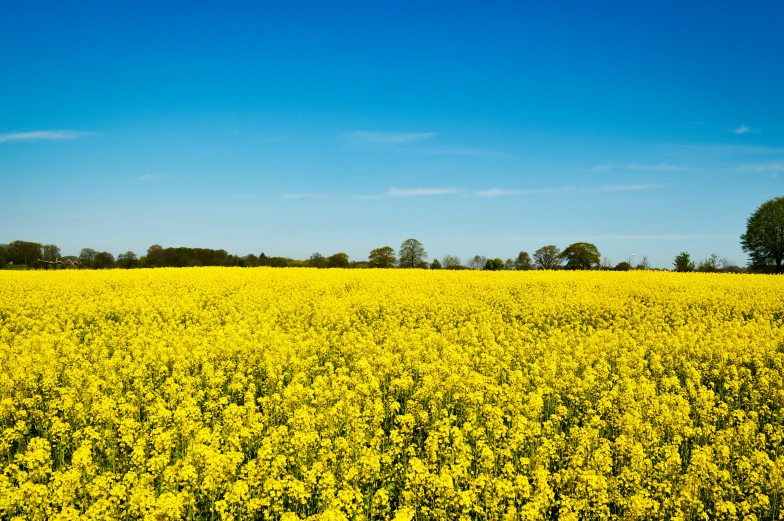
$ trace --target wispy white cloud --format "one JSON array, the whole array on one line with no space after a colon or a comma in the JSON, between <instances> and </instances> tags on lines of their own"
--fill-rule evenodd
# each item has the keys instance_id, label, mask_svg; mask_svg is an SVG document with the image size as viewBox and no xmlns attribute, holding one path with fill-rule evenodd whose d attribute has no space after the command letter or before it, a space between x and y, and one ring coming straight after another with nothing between
<instances>
[{"instance_id":1,"label":"wispy white cloud","mask_svg":"<svg viewBox=\"0 0 784 521\"><path fill-rule=\"evenodd\" d=\"M137 181L148 181L156 179L160 177L160 176L154 174L148 173L146 173L136 178Z\"/></svg>"},{"instance_id":2,"label":"wispy white cloud","mask_svg":"<svg viewBox=\"0 0 784 521\"><path fill-rule=\"evenodd\" d=\"M44 130L42 131L37 131L13 133L0 134L0 143L17 141L54 140L71 140L93 134L89 132L66 130Z\"/></svg>"},{"instance_id":3,"label":"wispy white cloud","mask_svg":"<svg viewBox=\"0 0 784 521\"><path fill-rule=\"evenodd\" d=\"M499 189L497 188L493 189L481 190L475 193L480 197L498 197L509 196L524 195L527 191L516 189Z\"/></svg>"},{"instance_id":4,"label":"wispy white cloud","mask_svg":"<svg viewBox=\"0 0 784 521\"><path fill-rule=\"evenodd\" d=\"M745 125L741 125L741 126L736 128L732 130L732 133L739 135L746 134L752 132L750 128L749 127Z\"/></svg>"},{"instance_id":5,"label":"wispy white cloud","mask_svg":"<svg viewBox=\"0 0 784 521\"><path fill-rule=\"evenodd\" d=\"M492 197L501 197L571 193L594 194L610 192L643 191L661 188L667 186L662 184L632 184L630 185L609 185L593 188L572 186L523 189L505 188L495 188L473 191L460 188L425 188L409 189L391 188L387 191L386 196L395 197L454 195L481 197L487 198Z\"/></svg>"},{"instance_id":6,"label":"wispy white cloud","mask_svg":"<svg viewBox=\"0 0 784 521\"><path fill-rule=\"evenodd\" d=\"M663 163L648 165L633 163L629 164L606 164L598 165L588 170L591 172L597 172L608 171L618 169L623 169L641 171L665 171L669 172L678 171L685 171L689 170L688 168L680 165Z\"/></svg>"},{"instance_id":7,"label":"wispy white cloud","mask_svg":"<svg viewBox=\"0 0 784 521\"><path fill-rule=\"evenodd\" d=\"M433 132L405 133L367 131L366 131L354 131L342 135L343 139L348 139L356 143L365 144L401 144L419 142L434 138L437 134Z\"/></svg>"},{"instance_id":8,"label":"wispy white cloud","mask_svg":"<svg viewBox=\"0 0 784 521\"><path fill-rule=\"evenodd\" d=\"M326 199L332 197L328 194L320 193L287 193L276 196L277 199Z\"/></svg>"},{"instance_id":9,"label":"wispy white cloud","mask_svg":"<svg viewBox=\"0 0 784 521\"><path fill-rule=\"evenodd\" d=\"M387 191L386 195L392 197L430 196L459 194L464 191L462 189L454 188L429 188L403 189L393 187Z\"/></svg>"},{"instance_id":10,"label":"wispy white cloud","mask_svg":"<svg viewBox=\"0 0 784 521\"><path fill-rule=\"evenodd\" d=\"M784 172L784 162L782 163L756 164L748 164L744 165L739 168L740 171L749 172L757 172L761 173L772 172Z\"/></svg>"},{"instance_id":11,"label":"wispy white cloud","mask_svg":"<svg viewBox=\"0 0 784 521\"><path fill-rule=\"evenodd\" d=\"M494 197L552 194L567 193L577 193L592 194L610 192L639 191L650 190L664 187L667 185L657 184L636 184L634 185L609 185L595 188L570 186L529 189L501 189L497 188L477 191L472 194L481 197Z\"/></svg>"},{"instance_id":12,"label":"wispy white cloud","mask_svg":"<svg viewBox=\"0 0 784 521\"><path fill-rule=\"evenodd\" d=\"M609 185L594 189L582 189L580 190L589 193L612 192L641 191L656 189L665 187L667 185L659 184L636 184L632 185Z\"/></svg>"}]
</instances>

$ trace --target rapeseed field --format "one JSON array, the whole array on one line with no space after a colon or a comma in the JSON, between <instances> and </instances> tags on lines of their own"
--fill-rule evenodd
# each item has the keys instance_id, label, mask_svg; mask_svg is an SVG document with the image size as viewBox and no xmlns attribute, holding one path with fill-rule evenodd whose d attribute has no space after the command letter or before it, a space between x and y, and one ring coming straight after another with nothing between
<instances>
[{"instance_id":1,"label":"rapeseed field","mask_svg":"<svg viewBox=\"0 0 784 521\"><path fill-rule=\"evenodd\" d=\"M451 272L443 271L196 268L122 271L0 272L0 518L26 520L149 519L376 519L381 520L782 519L784 476L784 277L636 272Z\"/></svg>"}]
</instances>

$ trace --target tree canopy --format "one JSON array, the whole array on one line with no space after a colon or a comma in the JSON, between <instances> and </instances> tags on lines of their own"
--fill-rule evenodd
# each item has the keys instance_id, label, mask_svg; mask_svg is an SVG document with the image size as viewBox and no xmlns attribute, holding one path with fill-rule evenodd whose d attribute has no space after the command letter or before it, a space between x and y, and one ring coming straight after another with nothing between
<instances>
[{"instance_id":1,"label":"tree canopy","mask_svg":"<svg viewBox=\"0 0 784 521\"><path fill-rule=\"evenodd\" d=\"M594 244L585 242L578 242L570 245L560 254L560 258L566 262L565 268L571 270L589 270L599 266L600 262L600 255L598 249Z\"/></svg>"},{"instance_id":2,"label":"tree canopy","mask_svg":"<svg viewBox=\"0 0 784 521\"><path fill-rule=\"evenodd\" d=\"M691 272L695 270L695 266L694 262L690 259L690 254L686 252L682 252L675 257L673 264L675 271L680 272Z\"/></svg>"},{"instance_id":3,"label":"tree canopy","mask_svg":"<svg viewBox=\"0 0 784 521\"><path fill-rule=\"evenodd\" d=\"M329 268L347 268L350 266L348 254L340 252L332 255L327 258L327 263Z\"/></svg>"},{"instance_id":4,"label":"tree canopy","mask_svg":"<svg viewBox=\"0 0 784 521\"><path fill-rule=\"evenodd\" d=\"M751 266L758 268L775 265L775 273L781 273L784 259L784 197L778 197L765 202L756 209L748 219L746 233L740 236L743 251L749 255Z\"/></svg>"},{"instance_id":5,"label":"tree canopy","mask_svg":"<svg viewBox=\"0 0 784 521\"><path fill-rule=\"evenodd\" d=\"M534 260L538 268L543 269L555 269L560 265L561 261L560 256L561 252L559 248L553 245L547 245L537 250L534 254Z\"/></svg>"},{"instance_id":6,"label":"tree canopy","mask_svg":"<svg viewBox=\"0 0 784 521\"><path fill-rule=\"evenodd\" d=\"M517 270L529 270L533 269L530 255L526 251L521 251L518 255L514 262L514 268Z\"/></svg>"},{"instance_id":7,"label":"tree canopy","mask_svg":"<svg viewBox=\"0 0 784 521\"><path fill-rule=\"evenodd\" d=\"M399 258L398 263L401 268L414 268L419 266L427 259L428 255L420 241L416 239L411 238L404 241L401 245L398 255Z\"/></svg>"},{"instance_id":8,"label":"tree canopy","mask_svg":"<svg viewBox=\"0 0 784 521\"><path fill-rule=\"evenodd\" d=\"M389 246L384 246L384 247L373 249L369 255L369 268L389 268L394 267L397 261L393 248Z\"/></svg>"}]
</instances>

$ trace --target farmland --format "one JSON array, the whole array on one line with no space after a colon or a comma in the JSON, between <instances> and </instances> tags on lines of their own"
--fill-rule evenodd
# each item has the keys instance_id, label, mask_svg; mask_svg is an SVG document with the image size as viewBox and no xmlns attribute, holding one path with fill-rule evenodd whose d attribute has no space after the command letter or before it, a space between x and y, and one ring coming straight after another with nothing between
<instances>
[{"instance_id":1,"label":"farmland","mask_svg":"<svg viewBox=\"0 0 784 521\"><path fill-rule=\"evenodd\" d=\"M0 517L7 519L318 519L781 519L784 488L784 277L643 272L520 272L191 268L120 271L0 272Z\"/></svg>"}]
</instances>

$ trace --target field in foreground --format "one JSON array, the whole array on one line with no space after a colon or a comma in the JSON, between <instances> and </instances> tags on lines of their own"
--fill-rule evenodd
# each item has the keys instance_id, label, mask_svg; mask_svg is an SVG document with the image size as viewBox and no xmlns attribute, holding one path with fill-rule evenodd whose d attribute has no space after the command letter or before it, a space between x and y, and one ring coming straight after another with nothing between
<instances>
[{"instance_id":1,"label":"field in foreground","mask_svg":"<svg viewBox=\"0 0 784 521\"><path fill-rule=\"evenodd\" d=\"M293 519L311 516L332 519L782 519L784 485L784 277L655 273L475 272L205 268L92 272L0 272L0 519Z\"/></svg>"}]
</instances>

